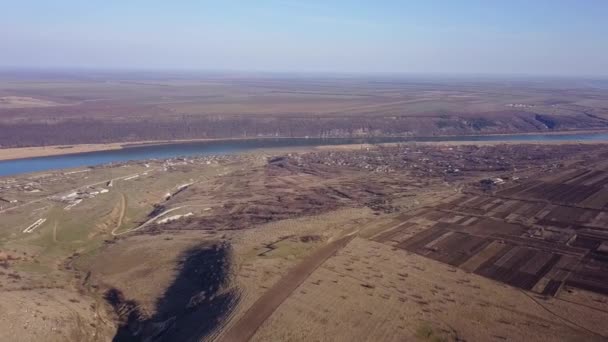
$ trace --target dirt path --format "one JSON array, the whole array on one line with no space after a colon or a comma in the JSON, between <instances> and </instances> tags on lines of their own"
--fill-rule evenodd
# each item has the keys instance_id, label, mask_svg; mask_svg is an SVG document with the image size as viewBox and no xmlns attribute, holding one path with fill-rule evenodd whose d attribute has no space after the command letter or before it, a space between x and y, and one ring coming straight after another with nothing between
<instances>
[{"instance_id":1,"label":"dirt path","mask_svg":"<svg viewBox=\"0 0 608 342\"><path fill-rule=\"evenodd\" d=\"M126 210L126 195L123 193L121 193L120 213L115 228L111 231L112 235L118 235L114 233L122 226L122 224Z\"/></svg>"},{"instance_id":2,"label":"dirt path","mask_svg":"<svg viewBox=\"0 0 608 342\"><path fill-rule=\"evenodd\" d=\"M158 219L174 211L185 208L190 207L206 207L209 205L185 205L173 208L172 208L165 211L148 220L139 226L119 233L115 233L117 229L115 229L110 233L114 236L117 236L133 232L144 228Z\"/></svg>"},{"instance_id":3,"label":"dirt path","mask_svg":"<svg viewBox=\"0 0 608 342\"><path fill-rule=\"evenodd\" d=\"M262 295L226 333L222 339L224 341L236 342L247 341L253 336L258 329L272 314L292 293L301 284L320 266L330 257L345 246L356 236L355 231L343 237L331 242L315 251L315 252L293 268L272 287Z\"/></svg>"},{"instance_id":4,"label":"dirt path","mask_svg":"<svg viewBox=\"0 0 608 342\"><path fill-rule=\"evenodd\" d=\"M58 242L57 237L57 226L58 224L56 220L54 221L53 232L53 242L56 243Z\"/></svg>"}]
</instances>

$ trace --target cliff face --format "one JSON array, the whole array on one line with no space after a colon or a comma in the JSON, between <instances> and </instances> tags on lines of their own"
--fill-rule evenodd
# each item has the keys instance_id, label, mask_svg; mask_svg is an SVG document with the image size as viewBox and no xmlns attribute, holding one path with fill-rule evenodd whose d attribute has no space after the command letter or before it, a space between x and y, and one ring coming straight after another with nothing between
<instances>
[{"instance_id":1,"label":"cliff face","mask_svg":"<svg viewBox=\"0 0 608 342\"><path fill-rule=\"evenodd\" d=\"M580 130L608 129L608 121L598 116L582 114L561 115L541 114L512 111L486 113L408 116L304 116L215 116L153 117L139 118L135 117L123 118L75 118L52 120L28 120L0 123L0 147L11 147L99 143L134 141L209 138L300 137L359 137L382 136L421 136L520 133Z\"/></svg>"}]
</instances>

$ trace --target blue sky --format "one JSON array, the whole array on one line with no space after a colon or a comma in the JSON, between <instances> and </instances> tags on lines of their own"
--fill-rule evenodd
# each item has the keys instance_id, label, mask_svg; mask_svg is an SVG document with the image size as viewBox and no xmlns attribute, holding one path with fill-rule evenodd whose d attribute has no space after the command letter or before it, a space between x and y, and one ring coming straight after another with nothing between
<instances>
[{"instance_id":1,"label":"blue sky","mask_svg":"<svg viewBox=\"0 0 608 342\"><path fill-rule=\"evenodd\" d=\"M182 1L130 0L84 1L80 0L14 1L0 0L1 67L120 68L328 72L361 72L577 75L608 75L608 1L602 0L484 0L365 1L359 0L318 0Z\"/></svg>"}]
</instances>

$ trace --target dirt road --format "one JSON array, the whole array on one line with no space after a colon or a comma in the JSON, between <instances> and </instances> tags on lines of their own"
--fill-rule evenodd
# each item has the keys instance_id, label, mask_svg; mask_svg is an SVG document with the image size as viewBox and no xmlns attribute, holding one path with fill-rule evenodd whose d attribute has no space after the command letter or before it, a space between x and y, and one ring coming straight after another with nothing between
<instances>
[{"instance_id":1,"label":"dirt road","mask_svg":"<svg viewBox=\"0 0 608 342\"><path fill-rule=\"evenodd\" d=\"M121 195L121 199L119 212L119 216L115 226L111 233L112 235L116 235L115 232L121 228L124 218L126 210L126 196L123 192Z\"/></svg>"},{"instance_id":2,"label":"dirt road","mask_svg":"<svg viewBox=\"0 0 608 342\"><path fill-rule=\"evenodd\" d=\"M159 214L148 220L139 226L136 227L122 232L118 233L115 231L120 227L116 227L111 233L113 236L117 236L125 234L139 230L146 227L148 225L152 223L161 217L164 216L169 213L189 206L185 205L187 206L181 206L169 209Z\"/></svg>"},{"instance_id":3,"label":"dirt road","mask_svg":"<svg viewBox=\"0 0 608 342\"><path fill-rule=\"evenodd\" d=\"M258 299L245 313L235 325L230 328L221 340L226 341L235 342L248 341L255 333L264 322L292 293L301 284L320 266L330 257L346 245L355 237L355 232L331 242L320 248L292 269L271 288Z\"/></svg>"}]
</instances>

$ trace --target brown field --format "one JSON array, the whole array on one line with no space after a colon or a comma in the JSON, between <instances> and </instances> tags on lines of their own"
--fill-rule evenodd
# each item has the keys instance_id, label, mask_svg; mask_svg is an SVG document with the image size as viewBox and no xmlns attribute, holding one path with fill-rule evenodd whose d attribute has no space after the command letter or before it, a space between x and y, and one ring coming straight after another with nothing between
<instances>
[{"instance_id":1,"label":"brown field","mask_svg":"<svg viewBox=\"0 0 608 342\"><path fill-rule=\"evenodd\" d=\"M568 291L572 288L604 294L608 293L608 282L604 275L608 267L605 256L608 236L605 220L607 202L598 200L606 197L604 162L600 161L593 164L569 168L554 175L512 185L491 194L467 194L440 205L421 215L429 222L435 222L431 227L412 236L399 232L415 229L417 217L404 221L399 230L391 230L389 235L380 234L373 240L408 250L433 259L513 286L547 295L558 296L560 291Z\"/></svg>"}]
</instances>

